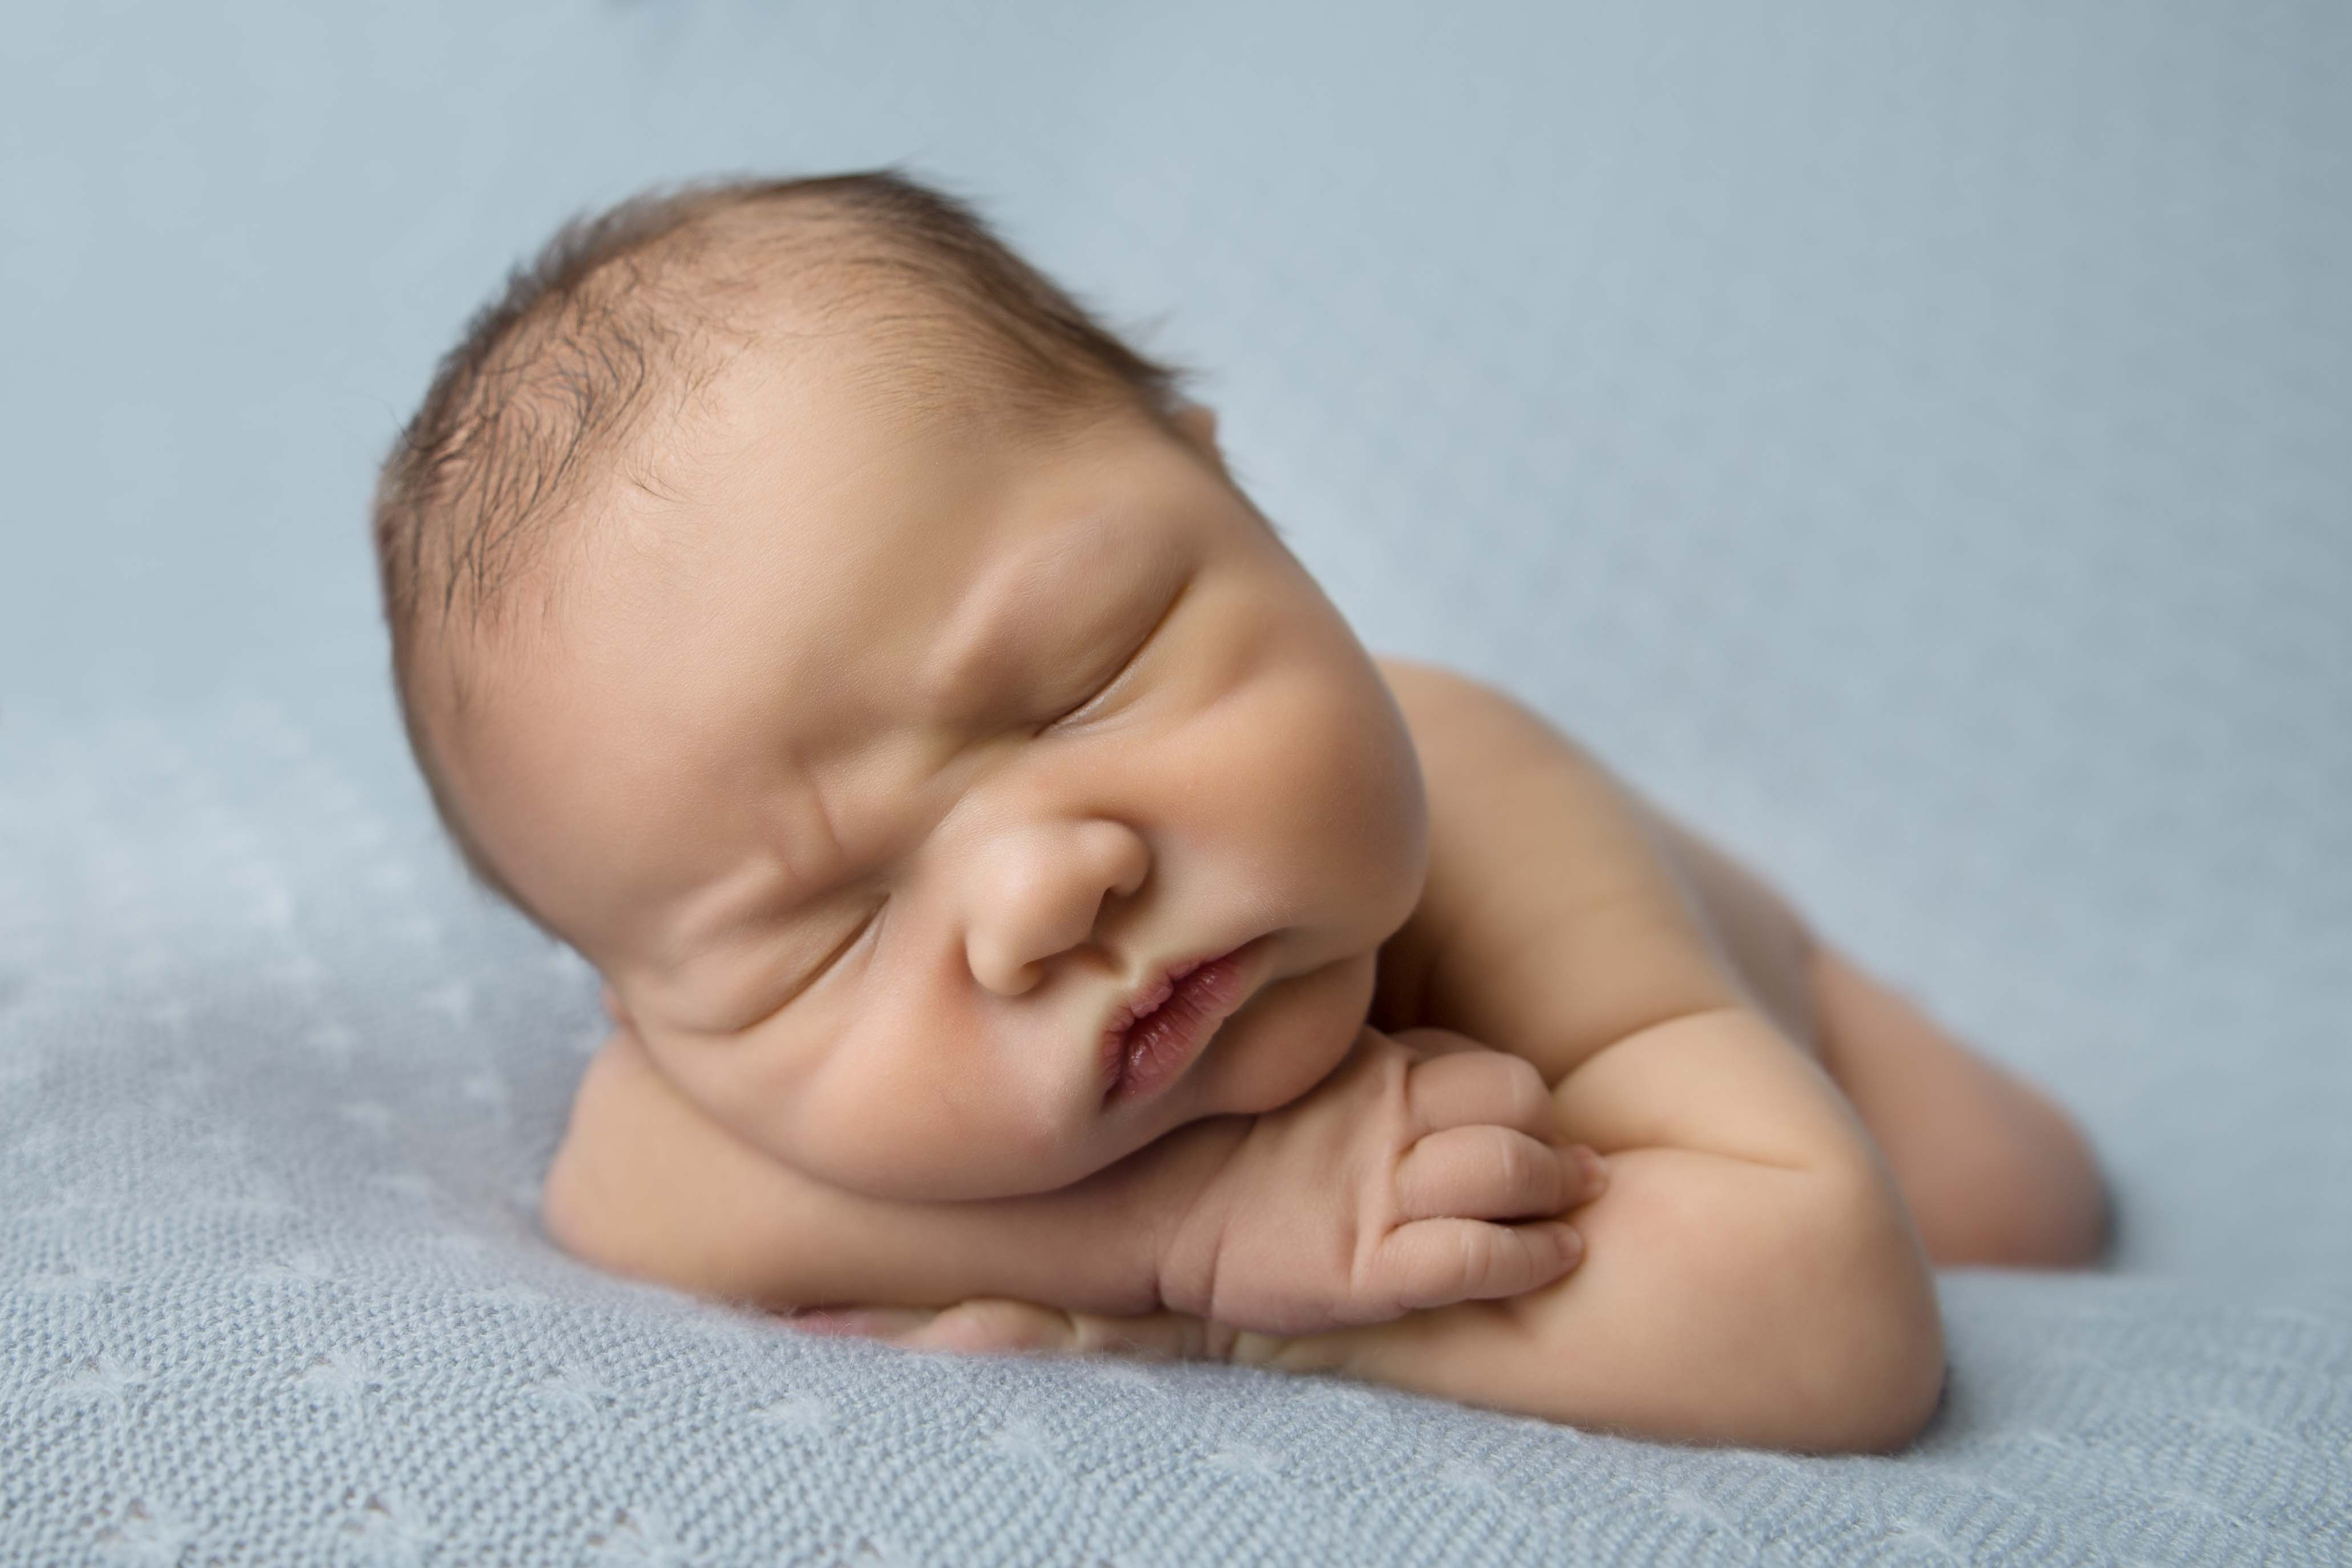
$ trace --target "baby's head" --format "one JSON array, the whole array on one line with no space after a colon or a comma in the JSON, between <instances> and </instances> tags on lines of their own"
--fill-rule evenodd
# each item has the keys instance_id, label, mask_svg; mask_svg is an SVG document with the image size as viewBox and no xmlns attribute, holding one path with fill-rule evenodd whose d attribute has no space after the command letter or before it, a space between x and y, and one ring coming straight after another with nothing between
<instances>
[{"instance_id":1,"label":"baby's head","mask_svg":"<svg viewBox=\"0 0 2352 1568\"><path fill-rule=\"evenodd\" d=\"M1349 1050L1367 1016L1378 946L1409 917L1425 876L1428 830L1419 768L1399 710L1350 628L1224 470L1209 413L1179 398L1174 375L1121 344L953 200L887 171L819 180L694 186L569 226L476 318L386 461L373 519L403 717L439 812L474 875L602 972L612 1005L680 1090L749 1142L817 1175L884 1196L980 1197L1064 1186L1201 1116L1268 1110L1307 1091ZM1148 1095L1122 1091L1121 1008L1174 966L1236 951L1247 999L1185 1071Z\"/></svg>"}]
</instances>

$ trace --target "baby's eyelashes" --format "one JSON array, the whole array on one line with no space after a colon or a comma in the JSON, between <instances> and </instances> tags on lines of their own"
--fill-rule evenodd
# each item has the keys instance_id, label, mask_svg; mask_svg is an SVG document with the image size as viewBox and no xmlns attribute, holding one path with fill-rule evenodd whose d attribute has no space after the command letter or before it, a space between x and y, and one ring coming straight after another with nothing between
<instances>
[{"instance_id":1,"label":"baby's eyelashes","mask_svg":"<svg viewBox=\"0 0 2352 1568\"><path fill-rule=\"evenodd\" d=\"M803 975L794 983L780 1000L768 1009L768 1015L780 1010L811 989L836 967L863 939L878 925L887 903L886 900L877 903L874 909Z\"/></svg>"},{"instance_id":2,"label":"baby's eyelashes","mask_svg":"<svg viewBox=\"0 0 2352 1568\"><path fill-rule=\"evenodd\" d=\"M1094 684L1087 695L1042 727L1047 731L1080 720L1087 712L1125 682L1148 648L1151 647L1190 587L1191 580L1188 576L1140 638L1124 650L1124 655L1103 679Z\"/></svg>"}]
</instances>

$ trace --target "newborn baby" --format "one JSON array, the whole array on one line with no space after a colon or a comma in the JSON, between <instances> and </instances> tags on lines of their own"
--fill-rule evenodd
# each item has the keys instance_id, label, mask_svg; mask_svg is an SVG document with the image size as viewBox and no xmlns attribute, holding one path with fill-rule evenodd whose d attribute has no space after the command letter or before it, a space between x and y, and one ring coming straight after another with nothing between
<instances>
[{"instance_id":1,"label":"newborn baby","mask_svg":"<svg viewBox=\"0 0 2352 1568\"><path fill-rule=\"evenodd\" d=\"M1647 1436L1832 1450L1900 1447L1931 1414L1945 1371L1930 1264L2080 1264L2101 1247L2106 1203L2092 1156L2065 1115L1851 964L1752 875L1644 802L1567 737L1497 689L1432 666L1370 655L1222 462L1213 415L997 241L961 203L890 173L684 188L569 227L474 321L386 462L373 520L403 716L441 816L475 875L600 971L613 1031L585 1075L543 1194L553 1239L599 1266L925 1347L1124 1350L1352 1375L1495 1407Z\"/></svg>"}]
</instances>

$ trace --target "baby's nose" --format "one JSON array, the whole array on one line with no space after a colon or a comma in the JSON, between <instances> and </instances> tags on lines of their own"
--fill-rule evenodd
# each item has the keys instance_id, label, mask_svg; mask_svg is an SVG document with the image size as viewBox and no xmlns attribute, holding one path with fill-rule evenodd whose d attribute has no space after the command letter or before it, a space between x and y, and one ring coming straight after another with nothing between
<instances>
[{"instance_id":1,"label":"baby's nose","mask_svg":"<svg viewBox=\"0 0 2352 1568\"><path fill-rule=\"evenodd\" d=\"M1037 984L1051 959L1093 940L1110 902L1136 895L1149 877L1152 857L1143 837L1124 824L1098 817L1064 824L1034 824L1023 831L1000 835L984 854L967 921L966 949L969 965L981 983L1002 995L1021 994Z\"/></svg>"}]
</instances>

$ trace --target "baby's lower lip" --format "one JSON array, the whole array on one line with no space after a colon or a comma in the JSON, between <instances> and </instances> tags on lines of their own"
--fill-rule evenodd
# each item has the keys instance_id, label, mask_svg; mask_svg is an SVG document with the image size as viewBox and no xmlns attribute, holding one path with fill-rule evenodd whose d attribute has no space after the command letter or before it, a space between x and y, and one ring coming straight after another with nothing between
<instances>
[{"instance_id":1,"label":"baby's lower lip","mask_svg":"<svg viewBox=\"0 0 2352 1568\"><path fill-rule=\"evenodd\" d=\"M1111 1079L1104 1101L1106 1107L1145 1100L1175 1079L1206 1045L1223 1020L1237 1009L1246 995L1248 943L1201 965L1177 982L1169 998L1152 1014L1130 1026L1114 1045L1109 1064Z\"/></svg>"}]
</instances>

